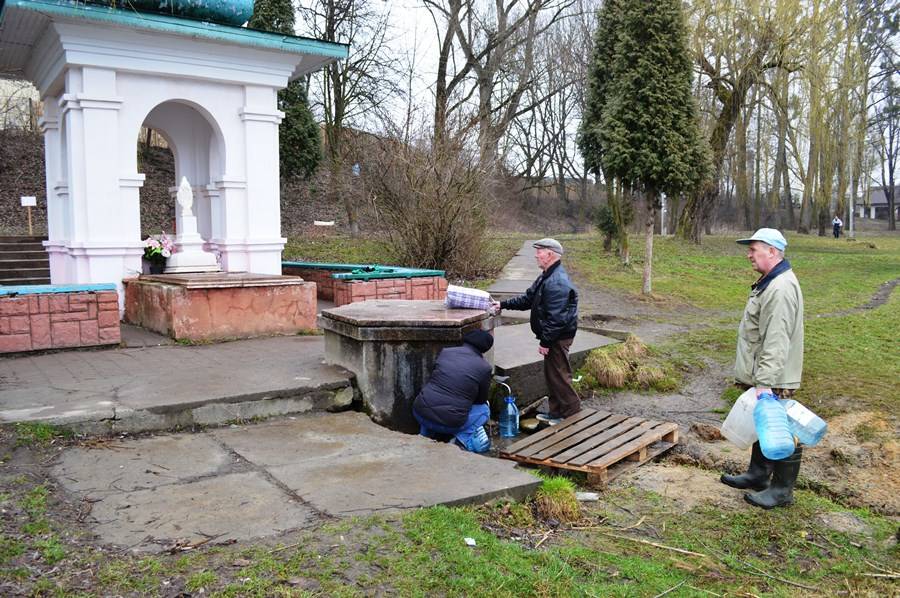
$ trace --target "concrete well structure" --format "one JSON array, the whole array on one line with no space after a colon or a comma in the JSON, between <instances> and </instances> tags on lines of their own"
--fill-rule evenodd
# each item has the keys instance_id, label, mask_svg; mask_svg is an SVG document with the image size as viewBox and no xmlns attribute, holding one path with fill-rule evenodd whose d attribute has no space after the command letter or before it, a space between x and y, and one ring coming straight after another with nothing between
<instances>
[{"instance_id":1,"label":"concrete well structure","mask_svg":"<svg viewBox=\"0 0 900 598\"><path fill-rule=\"evenodd\" d=\"M376 422L394 429L410 433L418 432L419 427L412 414L412 403L431 374L438 354L443 347L460 345L465 334L474 330L493 330L496 319L487 312L470 309L450 309L441 301L369 300L322 311L318 326L324 330L326 363L343 366L354 373L367 411ZM493 353L489 352L485 358L492 362Z\"/></svg>"},{"instance_id":2,"label":"concrete well structure","mask_svg":"<svg viewBox=\"0 0 900 598\"><path fill-rule=\"evenodd\" d=\"M347 46L207 22L69 0L0 0L0 76L29 79L38 87L45 110L41 122L45 145L48 228L51 280L53 284L116 283L122 299L122 279L140 274L143 249L140 228L139 195L144 179L137 162L137 141L142 125L155 129L169 142L175 159L176 182L185 175L195 190L193 210L206 251L216 252L224 272L244 271L271 275L281 274L281 252L286 240L280 235L278 126L284 114L277 109L277 91L293 80L347 55Z\"/></svg>"}]
</instances>

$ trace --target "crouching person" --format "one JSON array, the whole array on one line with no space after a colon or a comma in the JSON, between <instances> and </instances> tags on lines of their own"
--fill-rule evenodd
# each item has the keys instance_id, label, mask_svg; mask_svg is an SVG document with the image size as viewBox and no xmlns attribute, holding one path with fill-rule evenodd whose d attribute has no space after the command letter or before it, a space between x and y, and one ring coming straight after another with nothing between
<instances>
[{"instance_id":1,"label":"crouching person","mask_svg":"<svg viewBox=\"0 0 900 598\"><path fill-rule=\"evenodd\" d=\"M484 428L490 417L488 399L492 367L482 356L493 346L493 337L486 331L478 330L465 334L462 346L444 348L438 356L432 375L415 400L413 406L413 414L420 425L420 434L427 437L446 441L453 439L460 447L473 452L482 453L490 449L490 440Z\"/></svg>"}]
</instances>

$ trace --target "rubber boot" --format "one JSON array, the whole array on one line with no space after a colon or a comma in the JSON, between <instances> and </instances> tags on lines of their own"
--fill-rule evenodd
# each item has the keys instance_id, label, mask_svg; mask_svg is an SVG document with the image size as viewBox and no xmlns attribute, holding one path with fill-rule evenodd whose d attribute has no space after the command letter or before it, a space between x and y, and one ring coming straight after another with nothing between
<instances>
[{"instance_id":1,"label":"rubber boot","mask_svg":"<svg viewBox=\"0 0 900 598\"><path fill-rule=\"evenodd\" d=\"M724 475L720 476L720 481L724 484L737 489L743 489L764 490L769 487L769 479L772 475L774 462L766 458L762 453L759 442L755 442L752 447L751 460L747 472L736 476Z\"/></svg>"},{"instance_id":2,"label":"rubber boot","mask_svg":"<svg viewBox=\"0 0 900 598\"><path fill-rule=\"evenodd\" d=\"M793 489L799 473L802 456L802 447L798 446L793 454L785 459L772 462L774 466L771 484L768 489L754 493L745 493L744 497L747 502L764 509L768 509L793 503Z\"/></svg>"}]
</instances>

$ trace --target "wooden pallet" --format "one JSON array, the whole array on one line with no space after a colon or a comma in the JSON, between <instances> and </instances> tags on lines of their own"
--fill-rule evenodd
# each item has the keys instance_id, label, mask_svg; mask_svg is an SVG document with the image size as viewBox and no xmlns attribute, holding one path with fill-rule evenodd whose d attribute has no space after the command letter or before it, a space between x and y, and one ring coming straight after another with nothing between
<instances>
[{"instance_id":1,"label":"wooden pallet","mask_svg":"<svg viewBox=\"0 0 900 598\"><path fill-rule=\"evenodd\" d=\"M588 483L603 486L616 477L646 462L673 447L678 441L678 424L654 421L585 408L555 426L548 427L513 444L500 452L501 457L525 463L546 467L584 472L588 474Z\"/></svg>"}]
</instances>

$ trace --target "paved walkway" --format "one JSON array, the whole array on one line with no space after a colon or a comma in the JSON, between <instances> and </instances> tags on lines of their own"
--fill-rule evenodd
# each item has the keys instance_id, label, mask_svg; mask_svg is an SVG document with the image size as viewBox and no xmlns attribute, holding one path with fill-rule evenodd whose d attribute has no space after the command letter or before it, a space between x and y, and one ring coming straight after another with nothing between
<instances>
[{"instance_id":1,"label":"paved walkway","mask_svg":"<svg viewBox=\"0 0 900 598\"><path fill-rule=\"evenodd\" d=\"M496 280L487 290L495 299L502 299L519 295L524 293L542 272L535 261L535 251L533 247L534 240L527 240L512 259L505 266Z\"/></svg>"}]
</instances>

